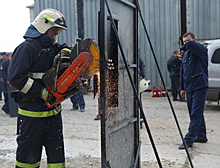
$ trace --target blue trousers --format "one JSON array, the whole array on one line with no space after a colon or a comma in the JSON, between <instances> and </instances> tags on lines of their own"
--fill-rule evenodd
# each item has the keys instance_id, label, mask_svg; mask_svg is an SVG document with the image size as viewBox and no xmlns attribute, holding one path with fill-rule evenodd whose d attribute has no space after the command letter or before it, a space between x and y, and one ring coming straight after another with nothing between
<instances>
[{"instance_id":1,"label":"blue trousers","mask_svg":"<svg viewBox=\"0 0 220 168\"><path fill-rule=\"evenodd\" d=\"M190 119L190 124L188 129L188 133L186 134L184 139L185 141L188 145L192 145L195 139L197 138L201 140L207 140L206 133L206 127L203 113L204 113L205 102L207 94L208 88L204 88L188 93L186 93L187 99L187 103Z\"/></svg>"},{"instance_id":2,"label":"blue trousers","mask_svg":"<svg viewBox=\"0 0 220 168\"><path fill-rule=\"evenodd\" d=\"M86 108L85 107L85 103L83 93L82 91L79 92L73 95L70 99L73 105L73 109L75 110L79 108L82 109Z\"/></svg>"}]
</instances>

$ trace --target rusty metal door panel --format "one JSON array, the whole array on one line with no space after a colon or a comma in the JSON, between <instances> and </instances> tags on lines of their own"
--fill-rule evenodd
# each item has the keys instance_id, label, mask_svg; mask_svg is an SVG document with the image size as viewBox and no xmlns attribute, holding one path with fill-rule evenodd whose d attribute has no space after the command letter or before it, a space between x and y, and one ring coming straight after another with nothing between
<instances>
[{"instance_id":1,"label":"rusty metal door panel","mask_svg":"<svg viewBox=\"0 0 220 168\"><path fill-rule=\"evenodd\" d=\"M118 47L115 33L112 27L112 22L109 17L109 14L103 5L103 1L100 1L100 26L105 27L105 30L99 31L104 34L99 34L100 43L105 43L105 45L99 49L105 51L106 55L101 54L102 64L106 61L107 68L102 67L101 70L103 75L100 79L100 96L100 103L102 104L100 110L102 114L101 126L102 134L102 167L112 168L123 167L129 168L134 166L134 163L136 158L139 141L139 120L137 116L138 111L136 107L136 103L134 100L134 94L125 65ZM135 20L135 9L134 0L108 0L109 6L111 7L111 11L123 49L131 74L133 74L134 80L138 81L137 64L137 55L135 51L137 48L137 25L137 20ZM107 66L114 64L114 68L112 69ZM103 14L103 10L105 10L105 17ZM106 74L102 72L106 70ZM138 87L137 81L136 83Z\"/></svg>"}]
</instances>

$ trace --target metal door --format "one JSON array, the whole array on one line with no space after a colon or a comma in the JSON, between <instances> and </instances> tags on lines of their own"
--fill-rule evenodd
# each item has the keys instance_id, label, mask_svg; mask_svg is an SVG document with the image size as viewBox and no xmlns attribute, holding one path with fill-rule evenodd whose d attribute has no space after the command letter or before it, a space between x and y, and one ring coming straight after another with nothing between
<instances>
[{"instance_id":1,"label":"metal door","mask_svg":"<svg viewBox=\"0 0 220 168\"><path fill-rule=\"evenodd\" d=\"M139 117L136 100L125 66L121 53L118 47L118 43L114 29L112 27L112 22L114 22L117 28L117 32L119 36L126 58L130 71L133 75L133 79L138 87L138 80L137 37L137 13L135 3L131 0L107 0L109 1L100 0L99 34L100 56L101 60L100 77L100 113L102 114L101 125L101 141L102 167L109 167L113 168L124 167L128 168L130 167L134 167L139 145ZM108 3L113 17L112 21L109 13L106 8L106 3Z\"/></svg>"}]
</instances>

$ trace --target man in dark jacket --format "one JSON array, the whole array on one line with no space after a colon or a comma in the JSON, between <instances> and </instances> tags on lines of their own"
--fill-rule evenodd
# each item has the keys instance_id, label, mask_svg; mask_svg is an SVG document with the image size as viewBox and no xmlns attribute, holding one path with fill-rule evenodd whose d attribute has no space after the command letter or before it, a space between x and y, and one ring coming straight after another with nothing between
<instances>
[{"instance_id":1,"label":"man in dark jacket","mask_svg":"<svg viewBox=\"0 0 220 168\"><path fill-rule=\"evenodd\" d=\"M2 100L2 96L3 86L2 70L3 67L1 65L0 68L0 100ZM2 62L6 60L7 60L8 56L9 55L5 52L1 53L2 58L0 60L0 66L1 64Z\"/></svg>"},{"instance_id":2,"label":"man in dark jacket","mask_svg":"<svg viewBox=\"0 0 220 168\"><path fill-rule=\"evenodd\" d=\"M194 142L200 142L204 143L208 141L206 134L206 128L205 121L203 113L204 113L205 102L207 94L208 88L208 49L204 46L196 42L195 34L189 32L183 35L183 41L184 45L180 49L180 55L183 55L182 60L182 65L180 77L180 83L181 97L185 99L185 92L187 97L187 103L190 119L190 124L188 129L188 133L185 136L184 140L187 148L192 146ZM179 147L179 149L186 149L182 143Z\"/></svg>"},{"instance_id":3,"label":"man in dark jacket","mask_svg":"<svg viewBox=\"0 0 220 168\"><path fill-rule=\"evenodd\" d=\"M18 113L21 122L20 129L20 135L18 135L17 140L18 145L16 155L16 167L40 167L42 148L43 145L45 147L47 156L48 167L55 167L64 168L65 166L64 148L62 127L61 108L60 104L54 107L48 108L45 101L49 102L53 96L44 86L42 81L42 77L53 65L54 58L63 48L68 45L64 44L61 45L56 42L57 36L62 30L66 30L67 28L64 17L59 11L52 9L45 9L37 16L35 20L27 30L24 36L25 41L18 46L14 51L12 56L12 60L9 66L8 75L9 82L20 91L20 97Z\"/></svg>"},{"instance_id":4,"label":"man in dark jacket","mask_svg":"<svg viewBox=\"0 0 220 168\"><path fill-rule=\"evenodd\" d=\"M8 81L7 72L9 64L11 60L11 55L12 55L11 53L8 57L8 59L2 62L1 65L1 75L3 79L3 84L4 100L5 104L3 105L2 110L5 111L6 114L9 114L9 104L8 95L8 91L7 87L8 85Z\"/></svg>"},{"instance_id":5,"label":"man in dark jacket","mask_svg":"<svg viewBox=\"0 0 220 168\"><path fill-rule=\"evenodd\" d=\"M172 55L170 59L167 62L167 68L170 73L171 85L171 92L173 97L173 101L178 101L177 97L177 93L179 96L180 102L182 99L180 95L179 81L180 75L180 65L182 61L179 55L177 50L174 50Z\"/></svg>"}]
</instances>

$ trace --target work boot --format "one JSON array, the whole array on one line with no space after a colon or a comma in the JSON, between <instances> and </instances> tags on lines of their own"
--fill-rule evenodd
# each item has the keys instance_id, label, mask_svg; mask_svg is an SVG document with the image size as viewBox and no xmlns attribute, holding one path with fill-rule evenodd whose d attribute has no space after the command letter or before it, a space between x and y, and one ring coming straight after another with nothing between
<instances>
[{"instance_id":1,"label":"work boot","mask_svg":"<svg viewBox=\"0 0 220 168\"><path fill-rule=\"evenodd\" d=\"M177 93L172 93L173 97L173 101L178 101L177 97Z\"/></svg>"},{"instance_id":2,"label":"work boot","mask_svg":"<svg viewBox=\"0 0 220 168\"><path fill-rule=\"evenodd\" d=\"M85 109L81 109L78 111L82 112L85 112Z\"/></svg>"},{"instance_id":3,"label":"work boot","mask_svg":"<svg viewBox=\"0 0 220 168\"><path fill-rule=\"evenodd\" d=\"M205 139L207 140L203 139L196 138L194 141L194 142L201 143L205 143L209 140Z\"/></svg>"},{"instance_id":4,"label":"work boot","mask_svg":"<svg viewBox=\"0 0 220 168\"><path fill-rule=\"evenodd\" d=\"M93 119L96 120L100 120L102 118L98 115Z\"/></svg>"},{"instance_id":5,"label":"work boot","mask_svg":"<svg viewBox=\"0 0 220 168\"><path fill-rule=\"evenodd\" d=\"M76 108L72 108L71 111L75 111L79 109L78 108L74 109Z\"/></svg>"},{"instance_id":6,"label":"work boot","mask_svg":"<svg viewBox=\"0 0 220 168\"><path fill-rule=\"evenodd\" d=\"M184 149L185 149L185 147L183 143L177 148L181 150ZM192 145L189 145L186 143L185 142L186 148L192 147Z\"/></svg>"},{"instance_id":7,"label":"work boot","mask_svg":"<svg viewBox=\"0 0 220 168\"><path fill-rule=\"evenodd\" d=\"M142 129L143 128L142 123L143 125L143 121L140 121L140 129Z\"/></svg>"}]
</instances>

